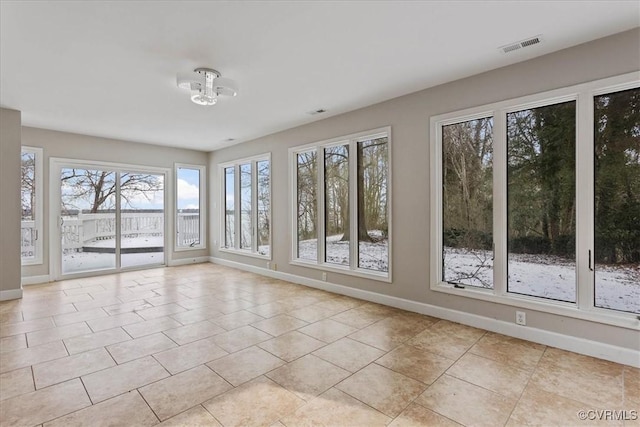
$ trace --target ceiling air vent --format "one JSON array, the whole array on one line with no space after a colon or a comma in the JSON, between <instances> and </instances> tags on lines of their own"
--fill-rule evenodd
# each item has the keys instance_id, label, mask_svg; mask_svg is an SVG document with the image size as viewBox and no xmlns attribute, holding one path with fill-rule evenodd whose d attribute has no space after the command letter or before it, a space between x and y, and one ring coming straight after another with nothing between
<instances>
[{"instance_id":1,"label":"ceiling air vent","mask_svg":"<svg viewBox=\"0 0 640 427\"><path fill-rule=\"evenodd\" d=\"M537 36L533 37L514 43L509 44L498 48L502 53L507 53L538 44L542 42L541 34Z\"/></svg>"}]
</instances>

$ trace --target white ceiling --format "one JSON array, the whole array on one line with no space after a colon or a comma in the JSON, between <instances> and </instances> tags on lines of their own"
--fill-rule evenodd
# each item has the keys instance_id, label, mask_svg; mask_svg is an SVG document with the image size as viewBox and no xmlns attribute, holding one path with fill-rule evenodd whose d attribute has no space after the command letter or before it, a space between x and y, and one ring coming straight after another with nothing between
<instances>
[{"instance_id":1,"label":"white ceiling","mask_svg":"<svg viewBox=\"0 0 640 427\"><path fill-rule=\"evenodd\" d=\"M640 26L640 1L429 1L199 2L1 1L0 46L0 106L22 111L23 125L208 151L232 144L226 140L233 137L237 143L530 58ZM201 107L190 102L188 94L175 86L175 74L201 66L212 67L240 84L240 96L221 100L213 107ZM542 44L506 55L497 51L499 46L540 34L545 38ZM306 112L320 108L328 109L326 114L311 116Z\"/></svg>"}]
</instances>

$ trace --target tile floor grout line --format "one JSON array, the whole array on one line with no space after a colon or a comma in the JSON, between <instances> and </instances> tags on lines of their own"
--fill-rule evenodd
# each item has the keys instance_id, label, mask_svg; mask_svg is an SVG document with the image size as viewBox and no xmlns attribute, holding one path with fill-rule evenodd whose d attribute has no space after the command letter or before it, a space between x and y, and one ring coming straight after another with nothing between
<instances>
[{"instance_id":1,"label":"tile floor grout line","mask_svg":"<svg viewBox=\"0 0 640 427\"><path fill-rule=\"evenodd\" d=\"M314 396L314 398L307 402L305 403L309 403L323 394L332 389L335 389L340 392L345 394L350 397L356 400L366 406L372 410L381 414L386 417L390 418L392 420L388 423L391 423L395 417L392 417L375 408L369 404L354 396L349 393L338 388L337 387L339 384L351 377L348 377L326 390L318 396Z\"/></svg>"},{"instance_id":2,"label":"tile floor grout line","mask_svg":"<svg viewBox=\"0 0 640 427\"><path fill-rule=\"evenodd\" d=\"M152 412L160 424L161 423L163 422L158 415L151 406L146 399L142 393L139 389L140 388L133 389L135 390Z\"/></svg>"},{"instance_id":3,"label":"tile floor grout line","mask_svg":"<svg viewBox=\"0 0 640 427\"><path fill-rule=\"evenodd\" d=\"M537 369L537 367L533 369L532 369L527 378L527 380L517 398L514 405L509 414L504 424L508 423L522 398L531 380Z\"/></svg>"},{"instance_id":4,"label":"tile floor grout line","mask_svg":"<svg viewBox=\"0 0 640 427\"><path fill-rule=\"evenodd\" d=\"M81 376L79 377L78 377L88 397L91 404L90 406L93 406L97 403L94 403L92 398L86 387L83 380Z\"/></svg>"}]
</instances>

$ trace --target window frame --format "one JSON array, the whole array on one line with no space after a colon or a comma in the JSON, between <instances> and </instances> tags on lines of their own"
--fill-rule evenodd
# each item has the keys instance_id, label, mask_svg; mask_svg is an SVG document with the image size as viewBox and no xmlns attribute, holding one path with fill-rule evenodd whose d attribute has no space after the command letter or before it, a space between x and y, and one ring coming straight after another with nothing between
<instances>
[{"instance_id":1,"label":"window frame","mask_svg":"<svg viewBox=\"0 0 640 427\"><path fill-rule=\"evenodd\" d=\"M633 72L621 75L521 97L438 115L432 116L429 123L430 147L430 189L429 199L432 207L430 211L430 263L429 284L432 291L440 292L522 308L607 324L636 330L640 330L637 314L596 307L594 300L594 275L589 270L588 251L594 252L594 234L593 185L582 187L576 186L576 302L565 302L507 292L507 232L507 128L506 117L507 113L571 101L576 101L576 182L594 183L593 151L594 139L594 114L593 101L596 96L640 87L640 73ZM493 289L470 287L459 288L442 280L442 126L485 117L494 117L493 140L494 160L493 190L494 206L493 235L495 252Z\"/></svg>"},{"instance_id":2,"label":"window frame","mask_svg":"<svg viewBox=\"0 0 640 427\"><path fill-rule=\"evenodd\" d=\"M289 207L290 243L289 264L298 266L385 282L392 283L393 236L392 201L392 137L391 126L387 126L289 148ZM387 177L388 258L388 272L382 272L358 267L359 243L358 237L357 184L357 145L359 141L387 137L387 154L388 158ZM343 266L325 261L326 253L326 242L325 227L326 215L325 196L326 192L325 183L325 149L342 145L349 145L349 225L351 238L349 242L349 266ZM317 231L317 261L310 260L297 257L298 234L297 211L297 155L314 150L317 152L317 218L318 222Z\"/></svg>"},{"instance_id":3,"label":"window frame","mask_svg":"<svg viewBox=\"0 0 640 427\"><path fill-rule=\"evenodd\" d=\"M21 266L43 265L44 261L43 253L44 247L43 241L45 236L43 227L44 223L44 193L43 189L44 159L44 152L43 148L30 146L21 146L21 156L25 152L34 154L35 159L34 168L35 192L35 199L36 205L34 227L36 233L36 237L34 247L34 257L30 259L25 259L21 257Z\"/></svg>"},{"instance_id":4,"label":"window frame","mask_svg":"<svg viewBox=\"0 0 640 427\"><path fill-rule=\"evenodd\" d=\"M206 200L206 166L202 165L198 165L181 163L174 163L174 197L175 203L174 207L175 211L175 229L174 252L181 252L195 250L207 249L206 222L206 209L207 205ZM190 246L178 246L178 223L179 219L178 196L178 169L190 169L199 171L199 212L200 242L198 245Z\"/></svg>"},{"instance_id":5,"label":"window frame","mask_svg":"<svg viewBox=\"0 0 640 427\"><path fill-rule=\"evenodd\" d=\"M220 236L220 242L217 248L222 252L229 253L262 259L270 261L273 257L272 226L272 200L273 196L272 189L272 169L271 152L218 164L218 169L220 180ZM269 255L263 255L258 252L258 241L257 237L258 229L258 182L257 163L263 161L269 161L269 207L268 212L270 224L269 231ZM241 219L240 194L240 181L241 177L240 170L240 165L245 165L251 163L251 213L252 241L250 250L240 248ZM234 248L225 247L226 241L226 205L225 168L233 168L234 172Z\"/></svg>"}]
</instances>

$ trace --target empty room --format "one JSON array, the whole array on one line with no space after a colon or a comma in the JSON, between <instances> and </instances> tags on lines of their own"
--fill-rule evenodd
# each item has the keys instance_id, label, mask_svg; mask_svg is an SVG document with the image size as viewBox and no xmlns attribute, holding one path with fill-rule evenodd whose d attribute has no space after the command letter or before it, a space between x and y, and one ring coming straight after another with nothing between
<instances>
[{"instance_id":1,"label":"empty room","mask_svg":"<svg viewBox=\"0 0 640 427\"><path fill-rule=\"evenodd\" d=\"M335 427L636 425L640 420L640 2L632 1L0 1L0 426L320 426Z\"/></svg>"}]
</instances>

